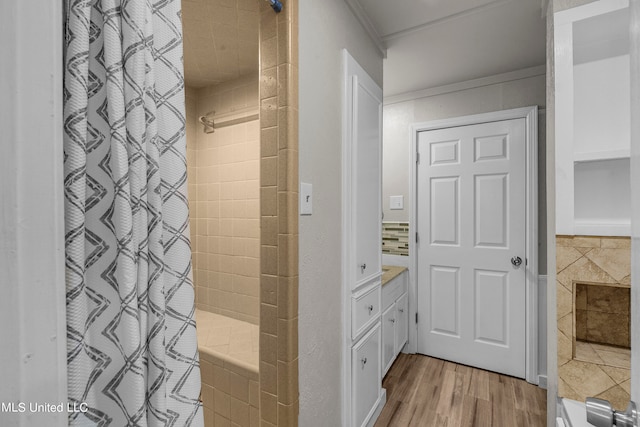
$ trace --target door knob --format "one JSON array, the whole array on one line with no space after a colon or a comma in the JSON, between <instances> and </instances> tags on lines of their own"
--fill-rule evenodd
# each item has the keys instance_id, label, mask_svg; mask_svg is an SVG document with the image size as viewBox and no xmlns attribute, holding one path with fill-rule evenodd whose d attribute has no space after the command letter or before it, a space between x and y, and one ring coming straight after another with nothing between
<instances>
[{"instance_id":1,"label":"door knob","mask_svg":"<svg viewBox=\"0 0 640 427\"><path fill-rule=\"evenodd\" d=\"M625 412L620 412L613 410L612 406L608 401L596 398L587 398L586 402L587 422L597 427L637 427L637 413L635 403L631 400Z\"/></svg>"},{"instance_id":2,"label":"door knob","mask_svg":"<svg viewBox=\"0 0 640 427\"><path fill-rule=\"evenodd\" d=\"M511 263L516 267L520 266L522 264L522 260L519 256L515 256L511 258Z\"/></svg>"}]
</instances>

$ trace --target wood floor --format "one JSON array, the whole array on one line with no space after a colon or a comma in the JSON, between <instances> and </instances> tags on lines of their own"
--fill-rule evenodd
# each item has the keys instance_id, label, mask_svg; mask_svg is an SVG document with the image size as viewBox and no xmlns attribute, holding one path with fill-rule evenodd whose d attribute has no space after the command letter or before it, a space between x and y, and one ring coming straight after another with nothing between
<instances>
[{"instance_id":1,"label":"wood floor","mask_svg":"<svg viewBox=\"0 0 640 427\"><path fill-rule=\"evenodd\" d=\"M392 426L403 427L410 426L459 427L496 427L507 426L544 427L546 423L546 391L523 380L421 355L411 355L401 353L383 381L383 386L387 391L387 402L375 426L380 427Z\"/></svg>"}]
</instances>

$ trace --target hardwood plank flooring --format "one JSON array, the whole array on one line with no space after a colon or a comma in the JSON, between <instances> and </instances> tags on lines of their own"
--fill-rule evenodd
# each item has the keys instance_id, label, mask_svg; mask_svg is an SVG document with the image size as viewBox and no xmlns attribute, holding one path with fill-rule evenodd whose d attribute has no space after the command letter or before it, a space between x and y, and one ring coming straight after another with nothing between
<instances>
[{"instance_id":1,"label":"hardwood plank flooring","mask_svg":"<svg viewBox=\"0 0 640 427\"><path fill-rule=\"evenodd\" d=\"M544 427L546 423L546 391L523 380L454 363L422 355L401 353L387 374L382 384L387 391L387 402L374 427L511 427Z\"/></svg>"}]
</instances>

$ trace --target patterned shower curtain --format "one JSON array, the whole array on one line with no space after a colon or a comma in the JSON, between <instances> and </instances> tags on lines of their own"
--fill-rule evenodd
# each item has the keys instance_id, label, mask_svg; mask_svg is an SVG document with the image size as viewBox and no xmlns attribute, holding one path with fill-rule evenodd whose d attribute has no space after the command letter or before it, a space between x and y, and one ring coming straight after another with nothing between
<instances>
[{"instance_id":1,"label":"patterned shower curtain","mask_svg":"<svg viewBox=\"0 0 640 427\"><path fill-rule=\"evenodd\" d=\"M200 375L196 338L187 199L185 117L180 0L65 0L64 169L67 305L68 393L70 402L85 410L69 414L69 425L95 426L203 426L200 400Z\"/></svg>"}]
</instances>

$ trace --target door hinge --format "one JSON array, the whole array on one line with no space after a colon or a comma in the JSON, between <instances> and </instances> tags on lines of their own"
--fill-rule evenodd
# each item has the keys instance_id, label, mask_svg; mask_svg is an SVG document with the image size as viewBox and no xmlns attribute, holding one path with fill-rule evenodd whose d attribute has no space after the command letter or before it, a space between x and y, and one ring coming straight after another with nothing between
<instances>
[{"instance_id":1,"label":"door hinge","mask_svg":"<svg viewBox=\"0 0 640 427\"><path fill-rule=\"evenodd\" d=\"M418 321L418 314L416 311L415 316L415 322L417 325Z\"/></svg>"},{"instance_id":2,"label":"door hinge","mask_svg":"<svg viewBox=\"0 0 640 427\"><path fill-rule=\"evenodd\" d=\"M419 241L419 236L417 232L415 234L415 242L418 243Z\"/></svg>"},{"instance_id":3,"label":"door hinge","mask_svg":"<svg viewBox=\"0 0 640 427\"><path fill-rule=\"evenodd\" d=\"M418 151L416 154L416 164L419 164L420 162L420 154Z\"/></svg>"}]
</instances>

